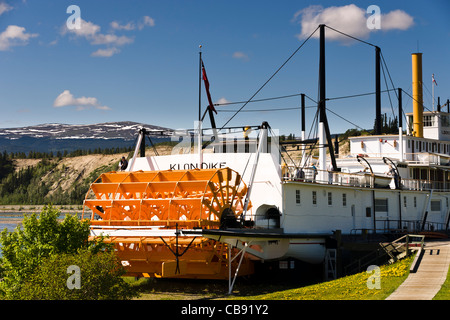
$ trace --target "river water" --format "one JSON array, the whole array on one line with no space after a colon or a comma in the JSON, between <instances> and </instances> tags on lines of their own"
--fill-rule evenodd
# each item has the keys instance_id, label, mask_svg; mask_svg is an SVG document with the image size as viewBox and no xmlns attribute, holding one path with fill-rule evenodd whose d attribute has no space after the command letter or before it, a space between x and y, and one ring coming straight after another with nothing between
<instances>
[{"instance_id":1,"label":"river water","mask_svg":"<svg viewBox=\"0 0 450 320\"><path fill-rule=\"evenodd\" d=\"M5 228L9 230L10 232L13 231L16 226L20 223L23 218L24 215L21 213L3 213L1 214L0 215L0 232L4 230Z\"/></svg>"},{"instance_id":2,"label":"river water","mask_svg":"<svg viewBox=\"0 0 450 320\"><path fill-rule=\"evenodd\" d=\"M14 229L18 226L20 222L23 218L23 214L11 213L3 213L1 214L0 215L0 232L1 232L6 229L10 232L14 231ZM1 244L0 247L0 258L2 255Z\"/></svg>"},{"instance_id":3,"label":"river water","mask_svg":"<svg viewBox=\"0 0 450 320\"><path fill-rule=\"evenodd\" d=\"M4 212L0 213L0 232L7 228L8 232L13 232L16 227L20 224L24 216L24 213L10 212ZM66 214L67 213L61 213L60 217L59 218L63 220ZM1 249L1 245L0 248L0 257L2 254ZM82 214L78 214L79 218Z\"/></svg>"}]
</instances>

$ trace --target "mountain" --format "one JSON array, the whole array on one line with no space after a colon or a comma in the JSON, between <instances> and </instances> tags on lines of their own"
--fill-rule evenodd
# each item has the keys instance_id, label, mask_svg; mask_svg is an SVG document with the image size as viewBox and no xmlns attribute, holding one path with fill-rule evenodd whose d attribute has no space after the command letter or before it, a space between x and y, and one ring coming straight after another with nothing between
<instances>
[{"instance_id":1,"label":"mountain","mask_svg":"<svg viewBox=\"0 0 450 320\"><path fill-rule=\"evenodd\" d=\"M156 143L164 141L170 141L170 136L173 131L172 129L151 125L127 121L121 122L114 122L84 125L56 124L56 123L38 125L19 128L6 128L0 129L0 151L13 152L23 152L27 153L31 151L42 152L54 152L67 150L69 152L80 149L84 150L100 148L117 148L133 146L134 145L140 128L144 127L148 131L152 133L151 138L152 142Z\"/></svg>"}]
</instances>

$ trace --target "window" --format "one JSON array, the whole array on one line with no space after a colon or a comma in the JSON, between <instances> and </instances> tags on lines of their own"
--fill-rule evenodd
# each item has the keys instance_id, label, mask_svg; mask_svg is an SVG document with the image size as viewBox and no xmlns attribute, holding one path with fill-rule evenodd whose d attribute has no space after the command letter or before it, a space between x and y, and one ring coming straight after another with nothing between
<instances>
[{"instance_id":1,"label":"window","mask_svg":"<svg viewBox=\"0 0 450 320\"><path fill-rule=\"evenodd\" d=\"M441 201L439 200L431 200L431 211L441 211Z\"/></svg>"},{"instance_id":2,"label":"window","mask_svg":"<svg viewBox=\"0 0 450 320\"><path fill-rule=\"evenodd\" d=\"M387 198L385 199L375 199L375 212L388 212L388 200Z\"/></svg>"},{"instance_id":3,"label":"window","mask_svg":"<svg viewBox=\"0 0 450 320\"><path fill-rule=\"evenodd\" d=\"M317 205L317 193L316 191L312 191L312 201L313 205Z\"/></svg>"},{"instance_id":4,"label":"window","mask_svg":"<svg viewBox=\"0 0 450 320\"><path fill-rule=\"evenodd\" d=\"M343 207L346 207L347 205L347 200L346 193L343 193L342 196L342 203Z\"/></svg>"},{"instance_id":5,"label":"window","mask_svg":"<svg viewBox=\"0 0 450 320\"><path fill-rule=\"evenodd\" d=\"M448 127L450 126L449 117L446 115L442 115L442 114L438 117L441 119L441 123L442 127Z\"/></svg>"},{"instance_id":6,"label":"window","mask_svg":"<svg viewBox=\"0 0 450 320\"><path fill-rule=\"evenodd\" d=\"M423 116L423 125L424 127L428 127L433 126L433 116L427 115L425 116Z\"/></svg>"},{"instance_id":7,"label":"window","mask_svg":"<svg viewBox=\"0 0 450 320\"><path fill-rule=\"evenodd\" d=\"M417 205L417 199L418 198L414 197L414 206L416 209Z\"/></svg>"},{"instance_id":8,"label":"window","mask_svg":"<svg viewBox=\"0 0 450 320\"><path fill-rule=\"evenodd\" d=\"M328 205L331 206L332 204L332 192L328 192Z\"/></svg>"},{"instance_id":9,"label":"window","mask_svg":"<svg viewBox=\"0 0 450 320\"><path fill-rule=\"evenodd\" d=\"M404 207L407 207L407 199L405 195L404 198Z\"/></svg>"},{"instance_id":10,"label":"window","mask_svg":"<svg viewBox=\"0 0 450 320\"><path fill-rule=\"evenodd\" d=\"M296 190L296 204L300 204L301 203L300 190Z\"/></svg>"}]
</instances>

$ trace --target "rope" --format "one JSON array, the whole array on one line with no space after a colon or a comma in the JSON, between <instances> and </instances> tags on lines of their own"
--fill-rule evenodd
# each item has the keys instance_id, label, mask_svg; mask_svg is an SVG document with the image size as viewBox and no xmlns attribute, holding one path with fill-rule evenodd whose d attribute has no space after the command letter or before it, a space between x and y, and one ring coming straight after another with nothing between
<instances>
[{"instance_id":1,"label":"rope","mask_svg":"<svg viewBox=\"0 0 450 320\"><path fill-rule=\"evenodd\" d=\"M297 93L299 94L294 94L276 97L266 98L249 101L228 102L224 103L217 103L213 105L215 106L222 106L236 104L247 103L260 102L274 100L288 98L294 97L301 96L302 93Z\"/></svg>"},{"instance_id":2,"label":"rope","mask_svg":"<svg viewBox=\"0 0 450 320\"><path fill-rule=\"evenodd\" d=\"M275 76L291 59L303 46L312 36L319 28L319 25L308 37L291 55L275 72L255 93L251 96L249 100L247 100L241 108L226 122L218 132L222 131L222 130L239 112L257 95Z\"/></svg>"},{"instance_id":3,"label":"rope","mask_svg":"<svg viewBox=\"0 0 450 320\"><path fill-rule=\"evenodd\" d=\"M357 38L340 31L337 30L329 26L326 25L324 26L336 32L353 39L355 40L371 46L373 47L377 47L377 46L373 44Z\"/></svg>"}]
</instances>

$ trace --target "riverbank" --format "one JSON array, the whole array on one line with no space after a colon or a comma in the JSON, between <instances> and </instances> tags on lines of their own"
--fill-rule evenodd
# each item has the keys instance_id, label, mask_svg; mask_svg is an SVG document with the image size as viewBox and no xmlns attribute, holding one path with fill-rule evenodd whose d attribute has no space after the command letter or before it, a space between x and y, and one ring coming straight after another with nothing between
<instances>
[{"instance_id":1,"label":"riverbank","mask_svg":"<svg viewBox=\"0 0 450 320\"><path fill-rule=\"evenodd\" d=\"M40 213L45 205L0 205L0 216L4 213ZM58 209L59 209L61 213L80 213L84 210L82 205L75 204L77 205L54 205L52 206Z\"/></svg>"},{"instance_id":2,"label":"riverbank","mask_svg":"<svg viewBox=\"0 0 450 320\"><path fill-rule=\"evenodd\" d=\"M22 222L24 215L29 215L35 213L39 214L43 210L44 205L0 205L0 224L19 224ZM67 214L71 214L80 216L83 210L83 205L54 205L52 206L60 210L61 214L61 219ZM90 211L88 215L89 217Z\"/></svg>"}]
</instances>

